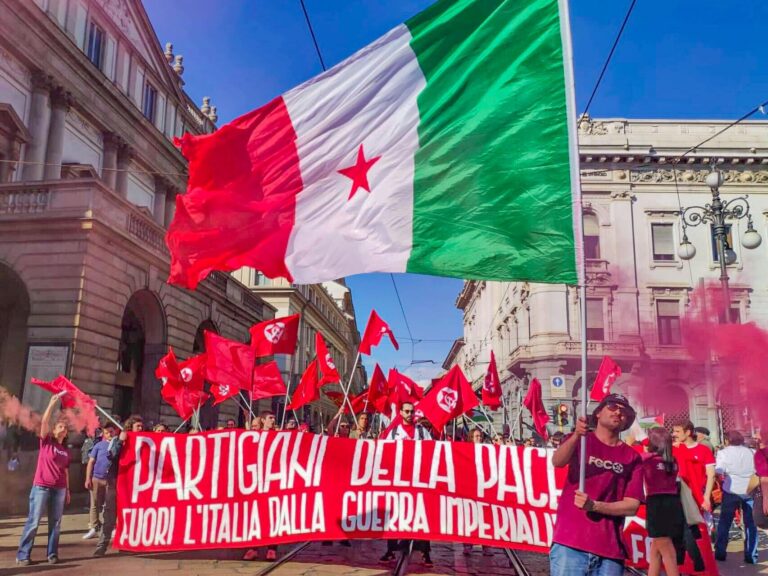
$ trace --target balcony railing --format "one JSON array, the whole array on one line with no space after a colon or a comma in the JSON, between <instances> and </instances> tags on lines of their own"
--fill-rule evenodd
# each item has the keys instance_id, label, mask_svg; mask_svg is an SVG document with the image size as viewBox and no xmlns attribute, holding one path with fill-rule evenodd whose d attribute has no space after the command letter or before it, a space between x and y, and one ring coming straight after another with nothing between
<instances>
[{"instance_id":1,"label":"balcony railing","mask_svg":"<svg viewBox=\"0 0 768 576\"><path fill-rule=\"evenodd\" d=\"M139 244L167 258L168 252L164 240L165 228L156 222L146 208L137 207L111 190L99 178L79 178L36 182L0 184L0 219L5 220L60 218L64 217L89 218L102 223L111 229L137 240Z\"/></svg>"},{"instance_id":2,"label":"balcony railing","mask_svg":"<svg viewBox=\"0 0 768 576\"><path fill-rule=\"evenodd\" d=\"M31 214L35 214L43 212L48 208L49 200L49 192L47 188L35 188L25 189L8 189L0 190L0 215Z\"/></svg>"}]
</instances>

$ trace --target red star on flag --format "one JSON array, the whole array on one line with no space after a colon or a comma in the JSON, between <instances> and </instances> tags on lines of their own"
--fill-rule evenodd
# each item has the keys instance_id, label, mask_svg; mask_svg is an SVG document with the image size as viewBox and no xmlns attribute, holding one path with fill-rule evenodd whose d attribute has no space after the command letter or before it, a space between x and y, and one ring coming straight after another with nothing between
<instances>
[{"instance_id":1,"label":"red star on flag","mask_svg":"<svg viewBox=\"0 0 768 576\"><path fill-rule=\"evenodd\" d=\"M363 147L363 144L361 144L358 151L356 163L352 166L337 171L352 180L352 187L348 199L349 200L353 198L359 187L370 193L370 187L368 181L368 170L382 157L379 156L366 160Z\"/></svg>"}]
</instances>

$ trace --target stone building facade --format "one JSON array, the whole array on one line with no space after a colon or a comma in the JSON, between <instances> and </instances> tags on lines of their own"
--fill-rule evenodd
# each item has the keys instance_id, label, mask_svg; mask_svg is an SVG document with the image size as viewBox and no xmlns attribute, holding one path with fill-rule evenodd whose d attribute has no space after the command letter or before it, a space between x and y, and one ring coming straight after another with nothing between
<instances>
[{"instance_id":1,"label":"stone building facade","mask_svg":"<svg viewBox=\"0 0 768 576\"><path fill-rule=\"evenodd\" d=\"M290 356L280 355L276 357L286 382L290 382L291 392L295 389L307 365L315 356L315 334L321 333L345 385L351 380L351 394L357 394L366 387L366 370L359 361L352 373L360 340L351 290L342 279L336 281L307 285L292 284L283 279L269 279L251 268L244 268L232 274L267 303L275 308L277 317L301 313L301 322L297 354ZM299 418L309 423L318 430L334 416L339 408L326 396L321 393L321 400L305 407ZM271 401L261 400L261 406L270 405L275 412L281 414L285 398L275 398ZM323 390L342 391L339 386L326 386Z\"/></svg>"},{"instance_id":2,"label":"stone building facade","mask_svg":"<svg viewBox=\"0 0 768 576\"><path fill-rule=\"evenodd\" d=\"M163 237L173 215L176 194L185 189L186 162L172 142L184 132L205 133L215 130L216 112L207 98L199 109L184 91L182 56L174 56L170 45L163 51L141 2L134 0L0 0L0 384L35 408L44 407L45 394L28 382L31 377L49 379L61 372L98 401L103 408L122 417L138 412L149 420L179 421L160 397L160 384L154 376L155 365L171 345L181 359L203 351L203 329L211 329L226 337L248 342L248 326L274 315L274 309L232 277L215 272L193 292L168 285L169 257ZM238 413L234 402L224 402L219 409L205 408L203 418L207 427Z\"/></svg>"},{"instance_id":3,"label":"stone building facade","mask_svg":"<svg viewBox=\"0 0 768 576\"><path fill-rule=\"evenodd\" d=\"M696 149L691 148L726 127L727 121L603 120L583 119L579 127L587 286L588 383L590 387L604 354L618 362L624 373L614 386L637 400L649 374L663 381L666 420L688 418L710 429L716 439L723 428L738 427L750 432L751 423L746 400L727 401L718 394L723 377L715 357L707 366L691 362L681 345L680 323L690 305L692 291L703 282L718 282L719 263L710 225L687 228L687 235L698 254L690 261L681 260L676 250L682 239L680 206L704 205L713 199L705 180L714 162L726 178L719 190L724 201L747 194L755 228L765 240L768 234L768 121L743 122ZM466 281L455 305L463 311L464 335L454 343L444 367L458 363L479 387L493 349L501 373L507 401L506 422L519 434L519 408L529 381L535 377L542 383L544 400L549 409L565 405L570 423L576 409L581 383L579 294L575 286ZM729 267L732 320L768 328L768 242L751 251L741 246L747 220L730 221L730 245L737 259ZM659 408L642 404L639 411L652 416ZM673 171L671 160L689 151Z\"/></svg>"}]
</instances>

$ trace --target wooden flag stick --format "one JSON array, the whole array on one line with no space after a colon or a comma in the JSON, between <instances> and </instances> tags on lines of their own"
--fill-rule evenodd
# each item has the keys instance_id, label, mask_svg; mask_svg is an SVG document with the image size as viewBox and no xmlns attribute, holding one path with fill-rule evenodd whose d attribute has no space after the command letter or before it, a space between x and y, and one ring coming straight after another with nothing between
<instances>
[{"instance_id":1,"label":"wooden flag stick","mask_svg":"<svg viewBox=\"0 0 768 576\"><path fill-rule=\"evenodd\" d=\"M342 382L342 389L344 392L344 399L341 405L342 411L340 416L337 421L336 427L335 434L338 434L339 429L341 420L343 416L343 411L345 403L349 406L352 415L354 420L356 415L353 407L348 397L354 375L358 362L360 358L360 354L359 350L358 350L350 375L347 385L346 390Z\"/></svg>"}]
</instances>

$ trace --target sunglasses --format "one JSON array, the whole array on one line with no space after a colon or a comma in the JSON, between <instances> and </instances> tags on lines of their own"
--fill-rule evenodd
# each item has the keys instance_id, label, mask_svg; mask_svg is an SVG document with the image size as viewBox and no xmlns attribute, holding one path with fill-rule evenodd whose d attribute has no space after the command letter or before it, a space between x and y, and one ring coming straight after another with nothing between
<instances>
[{"instance_id":1,"label":"sunglasses","mask_svg":"<svg viewBox=\"0 0 768 576\"><path fill-rule=\"evenodd\" d=\"M610 403L605 406L608 410L613 412L618 411L619 411L623 414L627 414L628 412L627 408L624 406L620 404L614 403Z\"/></svg>"}]
</instances>

